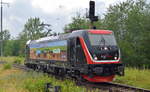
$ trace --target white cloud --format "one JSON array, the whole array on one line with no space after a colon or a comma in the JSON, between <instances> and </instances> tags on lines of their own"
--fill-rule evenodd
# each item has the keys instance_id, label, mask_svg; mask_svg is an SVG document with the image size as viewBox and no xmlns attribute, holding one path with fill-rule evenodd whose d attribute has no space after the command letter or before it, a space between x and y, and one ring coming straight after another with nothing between
<instances>
[{"instance_id":1,"label":"white cloud","mask_svg":"<svg viewBox=\"0 0 150 92\"><path fill-rule=\"evenodd\" d=\"M60 11L70 11L74 9L76 9L88 7L88 1L90 0L32 0L32 4L35 8L36 7L43 9L43 11L47 12L48 13L54 13Z\"/></svg>"},{"instance_id":2,"label":"white cloud","mask_svg":"<svg viewBox=\"0 0 150 92\"><path fill-rule=\"evenodd\" d=\"M23 27L26 22L28 18L33 17L38 17L43 21L52 25L52 29L56 32L63 32L63 29L64 25L70 22L72 16L75 16L76 12L80 12L85 13L85 8L88 8L89 6L89 1L91 0L3 0L4 2L8 2L10 3L10 7L8 8L4 7L4 29L9 29L12 35L12 36L16 36L17 34L23 30ZM126 0L95 0L96 4L96 11L100 14L104 13L110 4L114 4L117 2L124 1Z\"/></svg>"},{"instance_id":3,"label":"white cloud","mask_svg":"<svg viewBox=\"0 0 150 92\"><path fill-rule=\"evenodd\" d=\"M1 0L4 2L11 3L15 1L16 0Z\"/></svg>"}]
</instances>

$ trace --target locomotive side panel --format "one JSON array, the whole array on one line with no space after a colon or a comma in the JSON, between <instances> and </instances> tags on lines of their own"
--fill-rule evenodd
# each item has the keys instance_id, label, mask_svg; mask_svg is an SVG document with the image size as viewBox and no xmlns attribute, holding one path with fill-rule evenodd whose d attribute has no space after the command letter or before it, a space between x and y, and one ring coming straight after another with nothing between
<instances>
[{"instance_id":1,"label":"locomotive side panel","mask_svg":"<svg viewBox=\"0 0 150 92\"><path fill-rule=\"evenodd\" d=\"M31 59L50 60L63 61L67 61L67 40L63 40L59 41L46 42L31 44L29 45L30 49L29 55L30 53L29 58Z\"/></svg>"}]
</instances>

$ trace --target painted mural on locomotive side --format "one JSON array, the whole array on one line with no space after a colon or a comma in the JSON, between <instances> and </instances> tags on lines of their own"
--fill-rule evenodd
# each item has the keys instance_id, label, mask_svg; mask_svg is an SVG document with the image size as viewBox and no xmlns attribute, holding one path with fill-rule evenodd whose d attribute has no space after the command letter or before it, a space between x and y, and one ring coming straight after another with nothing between
<instances>
[{"instance_id":1,"label":"painted mural on locomotive side","mask_svg":"<svg viewBox=\"0 0 150 92\"><path fill-rule=\"evenodd\" d=\"M32 44L28 45L30 46L30 59L38 59L51 60L66 61L67 61L67 40L62 40L60 41L46 42Z\"/></svg>"}]
</instances>

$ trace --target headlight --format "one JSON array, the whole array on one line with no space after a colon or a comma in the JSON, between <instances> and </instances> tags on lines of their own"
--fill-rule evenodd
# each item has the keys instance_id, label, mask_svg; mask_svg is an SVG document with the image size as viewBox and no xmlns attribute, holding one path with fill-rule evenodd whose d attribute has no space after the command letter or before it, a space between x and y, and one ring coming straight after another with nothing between
<instances>
[{"instance_id":1,"label":"headlight","mask_svg":"<svg viewBox=\"0 0 150 92\"><path fill-rule=\"evenodd\" d=\"M104 50L108 50L108 48L106 47L104 47Z\"/></svg>"},{"instance_id":2,"label":"headlight","mask_svg":"<svg viewBox=\"0 0 150 92\"><path fill-rule=\"evenodd\" d=\"M115 60L117 60L117 57L114 57Z\"/></svg>"},{"instance_id":3,"label":"headlight","mask_svg":"<svg viewBox=\"0 0 150 92\"><path fill-rule=\"evenodd\" d=\"M95 56L94 59L95 60L99 59Z\"/></svg>"}]
</instances>

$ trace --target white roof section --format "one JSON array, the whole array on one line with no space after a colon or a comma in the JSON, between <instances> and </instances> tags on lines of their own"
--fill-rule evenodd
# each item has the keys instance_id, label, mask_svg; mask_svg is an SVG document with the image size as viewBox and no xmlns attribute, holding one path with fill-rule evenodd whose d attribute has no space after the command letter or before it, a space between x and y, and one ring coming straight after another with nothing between
<instances>
[{"instance_id":1,"label":"white roof section","mask_svg":"<svg viewBox=\"0 0 150 92\"><path fill-rule=\"evenodd\" d=\"M47 37L40 38L37 40L34 41L36 42L40 42L50 40L54 40L59 38L59 36L51 36Z\"/></svg>"},{"instance_id":2,"label":"white roof section","mask_svg":"<svg viewBox=\"0 0 150 92\"><path fill-rule=\"evenodd\" d=\"M50 41L58 39L63 39L70 36L71 33L66 33L68 34L62 34L55 36L54 35L52 36L45 37L37 39L38 40L34 40L30 41L32 40L27 41L26 45L27 44L28 45L29 44L42 42L46 41ZM72 33L79 32L80 31L84 31L82 30L75 30L77 31L73 31Z\"/></svg>"},{"instance_id":3,"label":"white roof section","mask_svg":"<svg viewBox=\"0 0 150 92\"><path fill-rule=\"evenodd\" d=\"M28 40L26 43L26 45L30 44L31 40Z\"/></svg>"}]
</instances>

